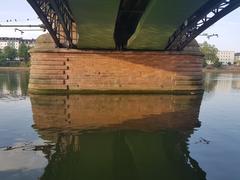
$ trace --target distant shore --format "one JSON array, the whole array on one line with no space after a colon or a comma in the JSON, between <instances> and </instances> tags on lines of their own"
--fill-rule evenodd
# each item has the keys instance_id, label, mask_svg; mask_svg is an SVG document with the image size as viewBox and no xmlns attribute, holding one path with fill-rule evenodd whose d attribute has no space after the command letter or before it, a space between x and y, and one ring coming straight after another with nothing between
<instances>
[{"instance_id":1,"label":"distant shore","mask_svg":"<svg viewBox=\"0 0 240 180\"><path fill-rule=\"evenodd\" d=\"M0 67L0 71L28 71L31 69L28 67Z\"/></svg>"},{"instance_id":2,"label":"distant shore","mask_svg":"<svg viewBox=\"0 0 240 180\"><path fill-rule=\"evenodd\" d=\"M232 66L228 67L214 68L203 68L203 72L207 72L222 73L240 73L240 66Z\"/></svg>"},{"instance_id":3,"label":"distant shore","mask_svg":"<svg viewBox=\"0 0 240 180\"><path fill-rule=\"evenodd\" d=\"M204 72L208 73L206 72L221 73L240 73L240 67L233 67L227 68L223 67L225 68L203 68L203 72ZM30 71L30 67L0 67L0 71Z\"/></svg>"}]
</instances>

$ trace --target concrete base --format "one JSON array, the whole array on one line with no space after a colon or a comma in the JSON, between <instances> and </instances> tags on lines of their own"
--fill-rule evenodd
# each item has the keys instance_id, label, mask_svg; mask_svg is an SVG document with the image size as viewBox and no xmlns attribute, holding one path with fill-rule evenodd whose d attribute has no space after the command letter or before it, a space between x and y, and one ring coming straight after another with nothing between
<instances>
[{"instance_id":1,"label":"concrete base","mask_svg":"<svg viewBox=\"0 0 240 180\"><path fill-rule=\"evenodd\" d=\"M40 48L36 48L31 51L32 62L29 89L31 93L51 94L60 93L177 93L186 94L201 92L202 90L202 54L197 51L189 52L151 52L127 51L123 52L113 51L88 51L61 49L50 47L46 49Z\"/></svg>"}]
</instances>

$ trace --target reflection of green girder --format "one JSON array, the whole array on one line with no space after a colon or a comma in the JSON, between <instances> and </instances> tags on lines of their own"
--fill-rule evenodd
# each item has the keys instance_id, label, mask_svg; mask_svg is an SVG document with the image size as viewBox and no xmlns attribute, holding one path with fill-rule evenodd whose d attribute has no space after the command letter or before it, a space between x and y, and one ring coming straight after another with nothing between
<instances>
[{"instance_id":1,"label":"reflection of green girder","mask_svg":"<svg viewBox=\"0 0 240 180\"><path fill-rule=\"evenodd\" d=\"M206 179L206 173L201 169L196 161L190 157L186 141L191 132L187 132L181 133L172 131L152 132L129 131L103 132L81 133L78 135L73 135L69 133L54 134L49 133L57 139L55 153L46 157L51 157L51 158L41 178L43 180L49 180L56 179L60 180L73 179L100 180L98 179L111 180L153 180L157 179L172 180L182 179L187 180L202 180ZM51 152L50 150L45 152Z\"/></svg>"}]
</instances>

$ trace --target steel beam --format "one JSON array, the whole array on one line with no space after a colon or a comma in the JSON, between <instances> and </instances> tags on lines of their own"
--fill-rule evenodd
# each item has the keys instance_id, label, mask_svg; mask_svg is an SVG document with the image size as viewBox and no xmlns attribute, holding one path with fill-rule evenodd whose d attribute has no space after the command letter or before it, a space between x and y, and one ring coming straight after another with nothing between
<instances>
[{"instance_id":1,"label":"steel beam","mask_svg":"<svg viewBox=\"0 0 240 180\"><path fill-rule=\"evenodd\" d=\"M35 28L36 27L44 29L46 29L45 25L42 24L38 25L19 25L21 24L12 25L14 24L10 25L1 25L0 23L0 27L5 27L7 28L11 27L9 28L14 27L19 27L30 28L34 27Z\"/></svg>"},{"instance_id":2,"label":"steel beam","mask_svg":"<svg viewBox=\"0 0 240 180\"><path fill-rule=\"evenodd\" d=\"M73 28L74 19L73 18L65 0L27 0L28 2L36 12L40 19L44 24L54 41L57 47L67 47L72 48L76 46L73 43L73 31L75 31Z\"/></svg>"},{"instance_id":3,"label":"steel beam","mask_svg":"<svg viewBox=\"0 0 240 180\"><path fill-rule=\"evenodd\" d=\"M74 47L73 42L72 34L73 28L72 30L73 26L74 19L69 8L68 8L67 4L65 0L50 0L51 5L59 19L58 19L61 24L66 37L67 42L69 47L72 48Z\"/></svg>"},{"instance_id":4,"label":"steel beam","mask_svg":"<svg viewBox=\"0 0 240 180\"><path fill-rule=\"evenodd\" d=\"M185 46L189 43L196 37L213 24L229 13L234 10L240 6L240 0L210 0L205 4L198 10L192 15L182 23L182 24L174 33L169 39L168 43L165 48L165 50L172 50L176 51L183 50Z\"/></svg>"}]
</instances>

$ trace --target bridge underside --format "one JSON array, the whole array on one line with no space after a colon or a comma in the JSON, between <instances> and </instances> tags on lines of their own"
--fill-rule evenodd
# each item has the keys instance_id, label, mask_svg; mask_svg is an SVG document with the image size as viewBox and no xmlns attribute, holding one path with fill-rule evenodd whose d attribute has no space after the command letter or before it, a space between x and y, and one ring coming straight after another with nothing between
<instances>
[{"instance_id":1,"label":"bridge underside","mask_svg":"<svg viewBox=\"0 0 240 180\"><path fill-rule=\"evenodd\" d=\"M117 1L103 0L29 0L28 1L45 25L58 47L66 47L84 49L116 49L120 50L124 49L141 50L181 50L199 34L228 13L239 7L240 0L203 0L199 1L185 0L170 0L166 1L162 0L119 0Z\"/></svg>"},{"instance_id":2,"label":"bridge underside","mask_svg":"<svg viewBox=\"0 0 240 180\"><path fill-rule=\"evenodd\" d=\"M227 14L240 6L240 0L180 0L87 0L27 0L34 9L48 30L51 37L47 34L40 36L37 40L36 46L31 52L31 57L32 61L31 66L29 92L34 93L50 94L63 93L155 93L185 94L202 93L202 54L200 53L198 43L192 40L203 31ZM120 50L129 50L124 52ZM64 47L61 49L56 47Z\"/></svg>"}]
</instances>

